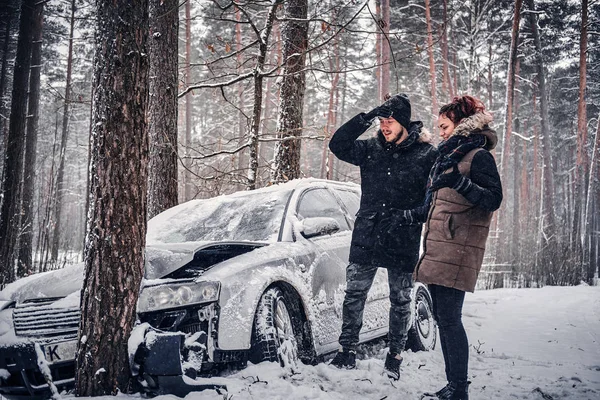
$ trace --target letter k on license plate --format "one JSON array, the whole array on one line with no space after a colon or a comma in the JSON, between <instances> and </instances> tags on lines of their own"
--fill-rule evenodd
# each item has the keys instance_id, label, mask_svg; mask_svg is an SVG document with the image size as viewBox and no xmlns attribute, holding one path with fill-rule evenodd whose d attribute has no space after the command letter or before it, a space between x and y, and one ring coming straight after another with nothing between
<instances>
[{"instance_id":1,"label":"letter k on license plate","mask_svg":"<svg viewBox=\"0 0 600 400\"><path fill-rule=\"evenodd\" d=\"M76 352L77 346L77 340L62 342L58 343L48 344L42 346L47 362L50 364L58 362L74 360Z\"/></svg>"}]
</instances>

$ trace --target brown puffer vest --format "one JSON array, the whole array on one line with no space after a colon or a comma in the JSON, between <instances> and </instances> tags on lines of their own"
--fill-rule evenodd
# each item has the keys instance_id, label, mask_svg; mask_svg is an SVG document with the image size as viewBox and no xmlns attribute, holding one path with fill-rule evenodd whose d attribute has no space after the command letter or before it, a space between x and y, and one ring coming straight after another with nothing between
<instances>
[{"instance_id":1,"label":"brown puffer vest","mask_svg":"<svg viewBox=\"0 0 600 400\"><path fill-rule=\"evenodd\" d=\"M418 281L429 284L434 284L466 291L473 292L482 263L491 220L492 213L475 206L470 203L454 189L442 188L435 193L432 202L432 206L425 226L423 254L418 263L415 272L415 277ZM458 164L458 168L461 174L470 177L471 163L475 154L484 149L474 149L465 155Z\"/></svg>"}]
</instances>

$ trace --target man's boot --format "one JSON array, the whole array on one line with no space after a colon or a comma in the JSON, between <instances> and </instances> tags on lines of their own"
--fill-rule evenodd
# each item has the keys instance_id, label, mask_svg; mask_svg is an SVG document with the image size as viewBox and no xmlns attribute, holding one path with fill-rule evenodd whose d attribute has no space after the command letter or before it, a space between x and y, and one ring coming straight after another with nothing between
<instances>
[{"instance_id":1,"label":"man's boot","mask_svg":"<svg viewBox=\"0 0 600 400\"><path fill-rule=\"evenodd\" d=\"M384 366L384 370L390 379L399 380L400 376L400 368L402 361L402 359L399 354L392 353L388 353L386 357L385 365Z\"/></svg>"},{"instance_id":2,"label":"man's boot","mask_svg":"<svg viewBox=\"0 0 600 400\"><path fill-rule=\"evenodd\" d=\"M330 363L330 364L338 368L343 369L356 369L356 353L354 350L344 349L340 349L336 355Z\"/></svg>"}]
</instances>

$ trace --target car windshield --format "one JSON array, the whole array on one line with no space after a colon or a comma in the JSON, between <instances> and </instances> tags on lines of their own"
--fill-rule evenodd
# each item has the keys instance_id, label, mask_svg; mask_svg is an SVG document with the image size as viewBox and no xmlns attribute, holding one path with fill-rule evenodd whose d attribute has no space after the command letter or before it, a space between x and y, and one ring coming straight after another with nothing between
<instances>
[{"instance_id":1,"label":"car windshield","mask_svg":"<svg viewBox=\"0 0 600 400\"><path fill-rule=\"evenodd\" d=\"M293 189L268 189L254 192L239 192L232 195L215 197L211 199L193 200L172 208L158 215L148 222L147 244L198 242L205 241L277 241L286 203Z\"/></svg>"}]
</instances>

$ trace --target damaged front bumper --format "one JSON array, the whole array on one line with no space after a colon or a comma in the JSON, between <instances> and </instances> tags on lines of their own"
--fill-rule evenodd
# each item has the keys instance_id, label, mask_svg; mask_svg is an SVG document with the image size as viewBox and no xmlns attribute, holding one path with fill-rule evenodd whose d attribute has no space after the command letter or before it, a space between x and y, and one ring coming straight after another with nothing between
<instances>
[{"instance_id":1,"label":"damaged front bumper","mask_svg":"<svg viewBox=\"0 0 600 400\"><path fill-rule=\"evenodd\" d=\"M28 341L8 345L0 346L0 394L8 399L41 398L48 398L51 393L48 383L41 372L39 366L39 362L35 347L35 343ZM69 342L58 343L40 346L46 357L46 363L50 370L53 384L59 391L71 389L74 385L75 365L73 359L60 359L56 347ZM51 362L52 357L57 357Z\"/></svg>"},{"instance_id":2,"label":"damaged front bumper","mask_svg":"<svg viewBox=\"0 0 600 400\"><path fill-rule=\"evenodd\" d=\"M183 397L191 392L208 389L226 391L226 385L217 378L203 378L221 366L245 363L247 359L247 351L228 352L218 350L216 326L218 318L218 311L215 303L202 306L194 310L181 310L177 312L140 316L144 327L139 341L134 345L130 361L132 373L141 386L139 390L152 394L171 394ZM35 348L37 344L34 338L23 338L22 341L6 344L0 344L0 394L10 400L18 400L28 398L49 398L51 394L50 386L40 371L39 365L40 361L47 365L51 374L52 382L60 392L74 389L76 343L75 339L54 343L39 343L45 359L39 360Z\"/></svg>"}]
</instances>

